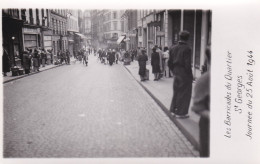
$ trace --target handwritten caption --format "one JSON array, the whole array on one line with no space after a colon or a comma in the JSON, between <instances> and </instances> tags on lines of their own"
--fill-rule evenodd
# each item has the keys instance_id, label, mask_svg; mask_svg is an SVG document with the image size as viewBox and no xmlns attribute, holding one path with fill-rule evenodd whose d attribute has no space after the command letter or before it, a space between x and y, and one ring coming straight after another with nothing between
<instances>
[{"instance_id":1,"label":"handwritten caption","mask_svg":"<svg viewBox=\"0 0 260 164\"><path fill-rule=\"evenodd\" d=\"M244 72L240 72L240 74L234 75L233 66L233 58L232 53L228 51L226 57L225 68L226 66L226 73L224 74L225 84L225 114L224 123L225 127L224 138L232 138L232 120L240 115L244 115L247 118L245 123L246 129L243 133L250 141L253 137L253 97L254 75L254 68L255 62L254 55L253 51L249 51L245 52L246 59L245 62Z\"/></svg>"}]
</instances>

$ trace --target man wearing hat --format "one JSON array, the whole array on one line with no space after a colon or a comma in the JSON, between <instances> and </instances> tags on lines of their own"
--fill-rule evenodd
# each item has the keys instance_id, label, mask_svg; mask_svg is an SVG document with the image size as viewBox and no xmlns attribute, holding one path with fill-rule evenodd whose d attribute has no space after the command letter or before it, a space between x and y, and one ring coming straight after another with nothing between
<instances>
[{"instance_id":1,"label":"man wearing hat","mask_svg":"<svg viewBox=\"0 0 260 164\"><path fill-rule=\"evenodd\" d=\"M192 90L192 84L193 78L191 66L191 62L192 52L191 48L187 43L187 42L189 38L189 32L187 31L181 31L179 35L180 39L177 45L173 47L170 51L170 56L168 61L168 65L173 74L173 80L174 78L173 87L173 96L170 109L171 112L175 114L173 115L178 118L187 118L188 116L188 111L190 103Z\"/></svg>"}]
</instances>

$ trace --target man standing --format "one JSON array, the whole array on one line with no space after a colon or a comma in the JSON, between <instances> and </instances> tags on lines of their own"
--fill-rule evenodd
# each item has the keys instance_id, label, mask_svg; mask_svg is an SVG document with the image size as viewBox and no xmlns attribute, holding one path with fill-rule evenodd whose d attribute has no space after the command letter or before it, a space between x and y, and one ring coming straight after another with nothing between
<instances>
[{"instance_id":1,"label":"man standing","mask_svg":"<svg viewBox=\"0 0 260 164\"><path fill-rule=\"evenodd\" d=\"M192 90L192 84L193 78L191 66L191 51L192 53L190 46L188 46L187 42L189 38L189 32L185 31L181 31L179 35L180 35L180 39L177 45L173 47L170 51L170 57L168 63L169 68L172 70L174 82L173 83L173 96L171 104L170 111L175 114L175 117L180 118L187 118L188 116L188 111L190 103Z\"/></svg>"},{"instance_id":2,"label":"man standing","mask_svg":"<svg viewBox=\"0 0 260 164\"><path fill-rule=\"evenodd\" d=\"M66 51L67 64L70 64L70 53L68 49Z\"/></svg>"}]
</instances>

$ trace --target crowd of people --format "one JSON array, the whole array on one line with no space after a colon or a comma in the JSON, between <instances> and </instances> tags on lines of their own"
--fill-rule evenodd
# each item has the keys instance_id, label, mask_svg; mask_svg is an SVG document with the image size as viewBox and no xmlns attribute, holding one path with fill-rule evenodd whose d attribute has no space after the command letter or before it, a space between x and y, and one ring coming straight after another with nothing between
<instances>
[{"instance_id":1,"label":"crowd of people","mask_svg":"<svg viewBox=\"0 0 260 164\"><path fill-rule=\"evenodd\" d=\"M115 62L116 65L120 61L124 62L129 61L134 61L134 60L137 56L137 50L132 49L132 50L127 51L123 49L118 50L116 49L103 49L99 48L96 52L96 53L98 56L99 61L104 64L108 64L112 66Z\"/></svg>"},{"instance_id":2,"label":"crowd of people","mask_svg":"<svg viewBox=\"0 0 260 164\"><path fill-rule=\"evenodd\" d=\"M45 65L51 65L49 64L59 65L64 63L68 65L72 62L70 61L72 56L68 49L64 51L58 50L56 54L54 52L53 54L53 49L49 49L47 50L43 48L26 48L26 50L22 52L22 59L21 66L24 70L25 75L26 74L30 74L32 70L34 72L39 72L41 67L45 67ZM87 66L88 64L88 58L89 54L94 52L94 49L85 49L83 48L77 51L74 50L73 53L74 59ZM7 76L7 72L10 72L11 67L10 62L10 58L6 50L4 49L2 58L3 62L3 76Z\"/></svg>"}]
</instances>

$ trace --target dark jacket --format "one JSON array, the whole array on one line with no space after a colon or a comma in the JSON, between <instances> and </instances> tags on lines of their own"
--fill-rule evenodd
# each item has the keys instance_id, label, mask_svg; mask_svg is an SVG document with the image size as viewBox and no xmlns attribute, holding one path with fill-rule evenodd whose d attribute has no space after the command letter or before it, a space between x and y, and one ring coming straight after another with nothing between
<instances>
[{"instance_id":1,"label":"dark jacket","mask_svg":"<svg viewBox=\"0 0 260 164\"><path fill-rule=\"evenodd\" d=\"M158 52L153 52L151 55L151 61L152 69L152 73L160 73L161 72L160 67L160 57Z\"/></svg>"}]
</instances>

